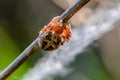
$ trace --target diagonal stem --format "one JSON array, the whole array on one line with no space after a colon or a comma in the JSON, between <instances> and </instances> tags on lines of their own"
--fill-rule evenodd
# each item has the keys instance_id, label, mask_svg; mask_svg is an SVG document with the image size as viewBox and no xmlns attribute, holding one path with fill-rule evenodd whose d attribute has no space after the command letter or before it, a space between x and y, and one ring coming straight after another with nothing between
<instances>
[{"instance_id":1,"label":"diagonal stem","mask_svg":"<svg viewBox=\"0 0 120 80\"><path fill-rule=\"evenodd\" d=\"M4 80L10 75L21 65L25 62L27 58L35 52L39 47L38 43L38 39L34 40L32 44L27 47L20 55L21 56L19 56L7 67L4 71L0 73L0 80Z\"/></svg>"},{"instance_id":2,"label":"diagonal stem","mask_svg":"<svg viewBox=\"0 0 120 80\"><path fill-rule=\"evenodd\" d=\"M28 58L29 57L40 47L40 44L37 43L41 41L41 39L39 36L37 39L33 41L33 43L26 48L20 55L20 56L17 57L5 70L2 70L4 71L0 73L0 80L4 80L8 77L21 65L25 62ZM59 16L63 19L63 22L66 23L74 14L86 4L91 0L78 0L64 12Z\"/></svg>"},{"instance_id":3,"label":"diagonal stem","mask_svg":"<svg viewBox=\"0 0 120 80\"><path fill-rule=\"evenodd\" d=\"M65 23L78 11L90 1L91 0L77 0L75 3L66 10L60 15L63 20L64 24Z\"/></svg>"}]
</instances>

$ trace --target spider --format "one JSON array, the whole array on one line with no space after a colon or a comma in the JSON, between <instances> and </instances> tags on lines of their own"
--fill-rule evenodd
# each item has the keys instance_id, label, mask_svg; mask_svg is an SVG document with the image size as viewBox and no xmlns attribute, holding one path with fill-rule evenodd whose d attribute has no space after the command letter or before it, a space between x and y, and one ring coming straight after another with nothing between
<instances>
[{"instance_id":1,"label":"spider","mask_svg":"<svg viewBox=\"0 0 120 80\"><path fill-rule=\"evenodd\" d=\"M68 42L70 40L72 33L70 24L66 23L63 23L63 20L59 17L61 16L56 16L58 17L54 17L50 23L42 29L39 33L39 37L42 37L42 41L40 42L38 42L38 44L42 44L41 47L43 50L47 51L51 51L55 50L65 43L66 42Z\"/></svg>"}]
</instances>

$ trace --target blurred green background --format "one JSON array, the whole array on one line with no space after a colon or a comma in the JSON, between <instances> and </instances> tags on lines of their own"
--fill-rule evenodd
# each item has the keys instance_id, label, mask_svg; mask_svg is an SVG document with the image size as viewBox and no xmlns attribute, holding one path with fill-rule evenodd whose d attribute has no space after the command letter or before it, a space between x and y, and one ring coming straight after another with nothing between
<instances>
[{"instance_id":1,"label":"blurred green background","mask_svg":"<svg viewBox=\"0 0 120 80\"><path fill-rule=\"evenodd\" d=\"M52 18L53 17L58 15L64 11L58 7L52 2L49 0L0 0L0 72L4 70L22 51L36 38L40 29L49 22ZM95 46L93 45L91 46L89 46L85 52L84 50L84 54L77 56L76 60L70 65L74 70L73 72L68 75L64 77L59 77L61 76L56 77L55 80L110 80L109 74L107 72L102 63L98 54L99 54L99 52L98 48L92 46ZM42 53L39 49L36 53L27 60L29 61L27 61L11 75L7 80L21 80L21 78L25 73L31 67L35 64L36 60L42 56Z\"/></svg>"}]
</instances>

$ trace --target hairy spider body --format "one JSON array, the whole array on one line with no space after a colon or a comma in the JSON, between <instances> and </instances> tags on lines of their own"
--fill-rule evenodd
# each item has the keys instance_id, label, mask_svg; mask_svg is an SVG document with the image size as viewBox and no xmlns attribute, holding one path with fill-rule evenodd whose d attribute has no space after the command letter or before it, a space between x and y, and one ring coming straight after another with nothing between
<instances>
[{"instance_id":1,"label":"hairy spider body","mask_svg":"<svg viewBox=\"0 0 120 80\"><path fill-rule=\"evenodd\" d=\"M46 26L39 32L40 36L41 37L42 37L41 43L42 43L41 47L43 50L50 51L55 50L65 43L65 42L70 40L72 34L71 29L71 28L70 24L66 23L63 23L63 20L58 16L56 17L54 17L50 23Z\"/></svg>"}]
</instances>

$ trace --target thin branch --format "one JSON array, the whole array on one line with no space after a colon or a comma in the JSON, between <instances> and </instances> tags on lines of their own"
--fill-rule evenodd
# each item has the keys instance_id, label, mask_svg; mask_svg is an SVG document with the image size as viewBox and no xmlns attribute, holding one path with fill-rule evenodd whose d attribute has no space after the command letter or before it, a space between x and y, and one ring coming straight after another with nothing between
<instances>
[{"instance_id":1,"label":"thin branch","mask_svg":"<svg viewBox=\"0 0 120 80\"><path fill-rule=\"evenodd\" d=\"M4 80L8 77L21 65L25 62L28 58L29 57L40 47L40 44L37 44L42 40L39 36L34 42L33 40L33 43L26 48L20 55L20 56L17 57L4 71L0 73L0 80ZM60 16L63 20L64 23L66 23L74 14L86 4L91 0L77 0L79 1L75 1L77 2L75 3L70 7L62 14Z\"/></svg>"},{"instance_id":2,"label":"thin branch","mask_svg":"<svg viewBox=\"0 0 120 80\"><path fill-rule=\"evenodd\" d=\"M25 62L27 58L31 55L39 48L38 43L38 39L34 40L36 41L32 41L34 42L26 48L20 55L20 56L17 57L5 70L1 73L0 74L0 80L4 80L16 70L19 66Z\"/></svg>"},{"instance_id":3,"label":"thin branch","mask_svg":"<svg viewBox=\"0 0 120 80\"><path fill-rule=\"evenodd\" d=\"M75 3L66 10L60 15L63 20L64 24L65 23L78 11L91 0L77 0Z\"/></svg>"}]
</instances>

